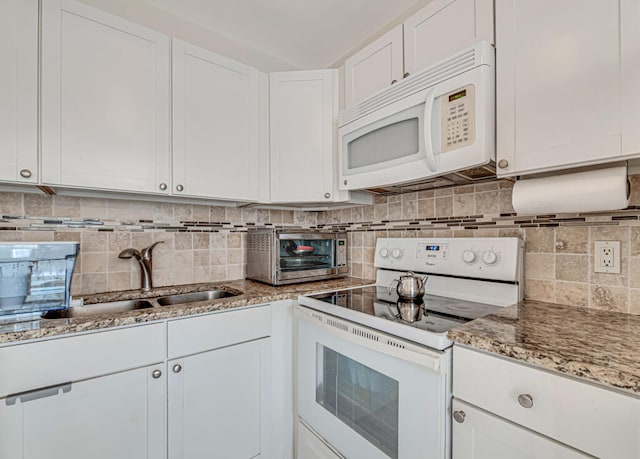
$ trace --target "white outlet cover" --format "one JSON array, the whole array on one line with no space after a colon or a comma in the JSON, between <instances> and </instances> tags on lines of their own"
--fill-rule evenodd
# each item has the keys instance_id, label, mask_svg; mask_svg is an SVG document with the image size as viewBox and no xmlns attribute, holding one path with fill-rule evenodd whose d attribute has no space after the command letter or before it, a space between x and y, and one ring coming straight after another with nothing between
<instances>
[{"instance_id":1,"label":"white outlet cover","mask_svg":"<svg viewBox=\"0 0 640 459\"><path fill-rule=\"evenodd\" d=\"M620 263L621 241L594 241L594 272L599 273L606 273L619 274L621 271ZM608 252L612 252L610 256L607 255Z\"/></svg>"}]
</instances>

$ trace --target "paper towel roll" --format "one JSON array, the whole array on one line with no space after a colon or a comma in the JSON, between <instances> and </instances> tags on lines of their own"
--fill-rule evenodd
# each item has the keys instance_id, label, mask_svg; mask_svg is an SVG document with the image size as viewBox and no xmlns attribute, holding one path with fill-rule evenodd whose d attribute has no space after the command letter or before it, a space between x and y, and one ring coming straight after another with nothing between
<instances>
[{"instance_id":1,"label":"paper towel roll","mask_svg":"<svg viewBox=\"0 0 640 459\"><path fill-rule=\"evenodd\" d=\"M629 189L626 164L582 172L557 175L548 177L518 180L513 188L512 203L514 208L518 214L547 214L604 211L622 209L628 207Z\"/></svg>"}]
</instances>

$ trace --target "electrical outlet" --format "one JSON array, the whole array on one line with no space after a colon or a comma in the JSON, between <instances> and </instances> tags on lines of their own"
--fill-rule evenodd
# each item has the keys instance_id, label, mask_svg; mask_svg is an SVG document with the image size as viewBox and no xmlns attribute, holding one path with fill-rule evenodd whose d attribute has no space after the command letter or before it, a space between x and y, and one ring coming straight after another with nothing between
<instances>
[{"instance_id":1,"label":"electrical outlet","mask_svg":"<svg viewBox=\"0 0 640 459\"><path fill-rule=\"evenodd\" d=\"M594 272L599 273L613 273L620 274L620 257L621 245L620 241L594 241Z\"/></svg>"}]
</instances>

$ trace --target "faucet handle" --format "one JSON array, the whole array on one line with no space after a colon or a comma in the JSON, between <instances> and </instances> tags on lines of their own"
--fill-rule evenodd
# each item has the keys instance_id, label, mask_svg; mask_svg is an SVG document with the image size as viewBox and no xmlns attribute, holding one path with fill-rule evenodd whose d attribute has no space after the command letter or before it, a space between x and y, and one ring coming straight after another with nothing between
<instances>
[{"instance_id":1,"label":"faucet handle","mask_svg":"<svg viewBox=\"0 0 640 459\"><path fill-rule=\"evenodd\" d=\"M142 253L143 258L150 258L153 250L158 244L164 243L164 241L158 241L152 244L152 245L141 250L141 255Z\"/></svg>"}]
</instances>

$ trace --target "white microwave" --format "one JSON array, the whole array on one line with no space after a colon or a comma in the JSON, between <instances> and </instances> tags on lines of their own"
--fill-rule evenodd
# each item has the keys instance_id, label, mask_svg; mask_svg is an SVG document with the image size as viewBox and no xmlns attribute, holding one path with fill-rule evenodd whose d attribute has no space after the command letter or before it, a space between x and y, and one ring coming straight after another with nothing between
<instances>
[{"instance_id":1,"label":"white microwave","mask_svg":"<svg viewBox=\"0 0 640 459\"><path fill-rule=\"evenodd\" d=\"M480 43L377 93L360 103L341 112L339 122L340 188L344 190L369 189L406 183L411 183L454 174L464 176L467 170L471 179L475 176L485 179L489 175L495 176L495 53L493 46L487 42ZM483 165L491 166L478 174Z\"/></svg>"}]
</instances>

